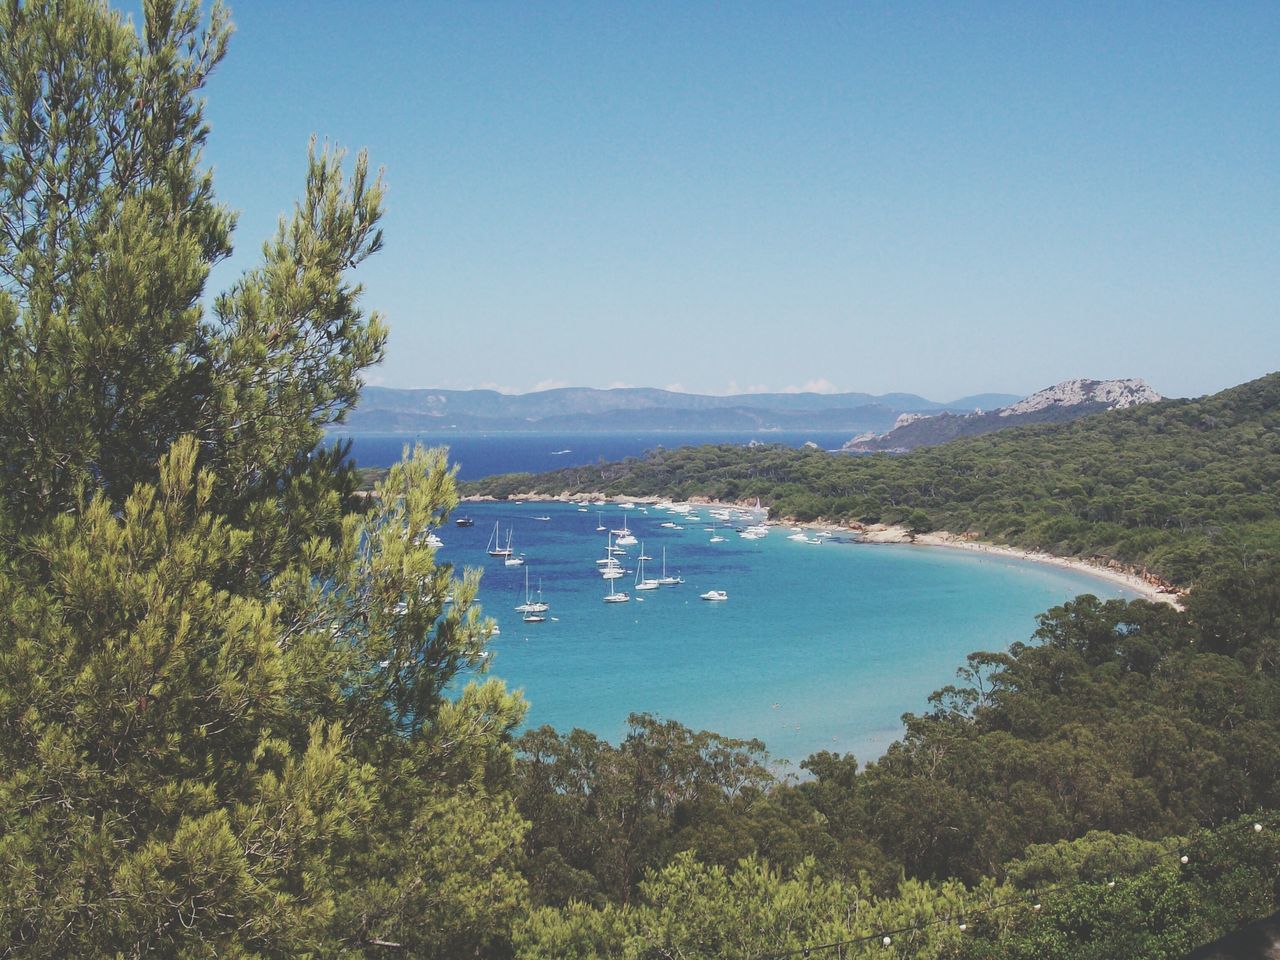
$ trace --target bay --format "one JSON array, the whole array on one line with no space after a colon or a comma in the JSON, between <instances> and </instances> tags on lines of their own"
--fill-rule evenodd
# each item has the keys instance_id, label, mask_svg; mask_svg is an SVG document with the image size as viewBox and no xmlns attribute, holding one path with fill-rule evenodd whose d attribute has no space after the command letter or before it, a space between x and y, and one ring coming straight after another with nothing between
<instances>
[{"instance_id":1,"label":"bay","mask_svg":"<svg viewBox=\"0 0 1280 960\"><path fill-rule=\"evenodd\" d=\"M743 540L734 528L712 523L707 507L698 508L698 520L685 520L651 506L625 511L615 504L581 511L575 503L464 503L454 515L470 514L475 526L441 528L440 560L484 569L479 600L502 630L491 642L490 673L523 692L529 703L527 726L582 727L615 743L625 734L627 714L640 710L733 737L763 739L774 758L794 765L816 750L854 753L861 760L875 759L902 732L901 713L926 711L928 694L951 681L968 652L1001 649L1032 634L1037 614L1078 594L1131 598L1134 594L1106 580L1048 565L945 548L788 540L789 528L776 526L764 540ZM639 545L628 548L627 575L615 583L633 599L616 605L601 602L608 589L594 560L604 557L606 542L597 525L617 528L624 520L652 558L646 574L658 577L665 546L669 572L685 577L684 585L637 593L632 585ZM550 607L546 622L525 624L513 608L523 601L526 568L534 591L540 586ZM485 553L496 522L527 563L510 568ZM699 594L716 588L728 591L727 603L700 601ZM681 523L683 531L661 527L662 522Z\"/></svg>"}]
</instances>

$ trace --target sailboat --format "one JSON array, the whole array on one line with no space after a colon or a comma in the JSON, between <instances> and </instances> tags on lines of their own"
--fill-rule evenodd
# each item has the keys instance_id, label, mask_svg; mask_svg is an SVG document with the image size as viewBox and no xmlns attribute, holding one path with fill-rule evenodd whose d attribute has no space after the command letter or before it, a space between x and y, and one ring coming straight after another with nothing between
<instances>
[{"instance_id":1,"label":"sailboat","mask_svg":"<svg viewBox=\"0 0 1280 960\"><path fill-rule=\"evenodd\" d=\"M505 552L505 557L504 564L507 566L518 566L522 565L526 562L522 556L518 557L513 555L512 543L512 534L509 530Z\"/></svg>"},{"instance_id":2,"label":"sailboat","mask_svg":"<svg viewBox=\"0 0 1280 960\"><path fill-rule=\"evenodd\" d=\"M614 529L610 531L614 536L618 538L617 542L622 545L628 545L636 543L636 541L628 527L625 516L624 516L622 525L620 529Z\"/></svg>"},{"instance_id":3,"label":"sailboat","mask_svg":"<svg viewBox=\"0 0 1280 960\"><path fill-rule=\"evenodd\" d=\"M501 546L499 539L499 523L495 520L495 527L490 539L486 546L488 554L493 557L510 557L512 553L510 545L510 535L506 547Z\"/></svg>"},{"instance_id":4,"label":"sailboat","mask_svg":"<svg viewBox=\"0 0 1280 960\"><path fill-rule=\"evenodd\" d=\"M538 593L539 598L536 602L531 600L529 589L529 572L526 566L525 589L525 602L515 607L516 611L526 614L539 614L549 610L549 605L541 600L541 584ZM528 616L524 620L531 622Z\"/></svg>"},{"instance_id":5,"label":"sailboat","mask_svg":"<svg viewBox=\"0 0 1280 960\"><path fill-rule=\"evenodd\" d=\"M658 589L661 585L658 580L645 578L644 571L645 558L643 555L643 544L641 548L642 555L639 560L634 588L636 591L645 591Z\"/></svg>"},{"instance_id":6,"label":"sailboat","mask_svg":"<svg viewBox=\"0 0 1280 960\"><path fill-rule=\"evenodd\" d=\"M629 595L624 592L616 592L614 588L613 580L610 578L610 592L602 598L605 603L618 603L630 601Z\"/></svg>"},{"instance_id":7,"label":"sailboat","mask_svg":"<svg viewBox=\"0 0 1280 960\"><path fill-rule=\"evenodd\" d=\"M598 513L598 524L596 530L598 532L605 532L607 529L602 521L602 515Z\"/></svg>"},{"instance_id":8,"label":"sailboat","mask_svg":"<svg viewBox=\"0 0 1280 960\"><path fill-rule=\"evenodd\" d=\"M601 569L602 578L611 580L620 578L624 573L621 563L613 556L617 549L612 545L612 534L607 534L606 557L595 562Z\"/></svg>"},{"instance_id":9,"label":"sailboat","mask_svg":"<svg viewBox=\"0 0 1280 960\"><path fill-rule=\"evenodd\" d=\"M657 583L662 586L671 586L678 585L683 583L683 578L676 576L670 576L667 574L666 557L666 549L664 545L662 560L662 576L658 579Z\"/></svg>"}]
</instances>

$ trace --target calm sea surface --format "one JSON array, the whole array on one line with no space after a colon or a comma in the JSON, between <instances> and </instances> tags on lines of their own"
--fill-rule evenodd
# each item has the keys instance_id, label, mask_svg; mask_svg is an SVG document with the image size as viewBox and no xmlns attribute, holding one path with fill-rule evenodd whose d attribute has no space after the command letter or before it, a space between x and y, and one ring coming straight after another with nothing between
<instances>
[{"instance_id":1,"label":"calm sea surface","mask_svg":"<svg viewBox=\"0 0 1280 960\"><path fill-rule=\"evenodd\" d=\"M475 518L473 528L444 527L441 560L484 569L480 598L487 615L497 619L502 633L491 641L491 673L523 691L530 704L527 724L584 728L616 742L624 732L627 713L643 710L730 736L762 738L774 757L796 762L822 748L873 759L901 734L901 713L926 710L928 693L952 681L968 652L1000 649L1031 636L1036 614L1082 592L1110 598L1133 595L1109 582L1057 568L939 548L830 542L819 544L789 541L790 529L776 526L765 540L743 540L731 527L717 531L726 541L712 544L708 509L700 507L697 520L683 520L652 507L623 511L616 504L580 512L575 504L464 503L459 511ZM608 588L594 561L604 556L606 536L596 526L619 527L624 518L652 558L646 573L659 577L664 546L669 573L684 576L685 584L638 594L632 584L639 546L628 547L627 575L614 583L633 597L628 603L602 603ZM526 624L512 608L524 599L526 568L535 594L540 585L550 608L544 623ZM485 552L496 522L527 561L525 567L508 567ZM698 595L714 588L729 592L724 604L700 600ZM684 530L663 529L663 521L680 522Z\"/></svg>"},{"instance_id":2,"label":"calm sea surface","mask_svg":"<svg viewBox=\"0 0 1280 960\"><path fill-rule=\"evenodd\" d=\"M746 444L753 440L799 447L811 441L826 449L837 449L852 436L848 431L838 432L811 431L807 432L714 433L526 434L461 435L457 434L361 434L353 437L353 455L361 467L385 467L399 460L405 447L420 442L427 446L449 446L451 461L459 464L459 478L467 480L508 472L543 472L600 461L617 461L661 446L671 449L681 446L714 443Z\"/></svg>"}]
</instances>

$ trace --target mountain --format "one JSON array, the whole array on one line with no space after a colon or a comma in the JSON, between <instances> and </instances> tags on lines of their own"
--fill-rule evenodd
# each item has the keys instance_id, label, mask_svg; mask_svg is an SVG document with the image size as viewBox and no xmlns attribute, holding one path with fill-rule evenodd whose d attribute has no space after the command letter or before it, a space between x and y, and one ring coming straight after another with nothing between
<instances>
[{"instance_id":1,"label":"mountain","mask_svg":"<svg viewBox=\"0 0 1280 960\"><path fill-rule=\"evenodd\" d=\"M995 410L957 415L948 411L933 415L905 414L899 417L891 430L880 436L858 436L843 446L849 452L898 452L944 443L959 437L980 435L1027 424L1064 422L1109 409L1121 409L1162 400L1162 396L1139 378L1103 381L1083 379L1065 381Z\"/></svg>"},{"instance_id":2,"label":"mountain","mask_svg":"<svg viewBox=\"0 0 1280 960\"><path fill-rule=\"evenodd\" d=\"M521 431L554 433L636 431L741 430L745 431L814 429L857 432L889 430L903 412L930 413L971 411L976 399L1004 403L1017 401L1016 395L988 394L943 404L908 393L872 394L766 393L719 396L689 394L650 388L622 388L618 389L564 388L521 394L506 394L489 390L405 389L366 387L359 407L350 415L345 428L351 432L490 432Z\"/></svg>"}]
</instances>

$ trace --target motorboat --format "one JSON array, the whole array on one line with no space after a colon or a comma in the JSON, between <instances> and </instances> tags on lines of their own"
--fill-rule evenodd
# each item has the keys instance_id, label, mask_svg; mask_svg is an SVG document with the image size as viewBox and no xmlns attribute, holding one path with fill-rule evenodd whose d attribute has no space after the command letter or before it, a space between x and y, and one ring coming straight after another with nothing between
<instances>
[{"instance_id":1,"label":"motorboat","mask_svg":"<svg viewBox=\"0 0 1280 960\"><path fill-rule=\"evenodd\" d=\"M728 595L726 591L722 590L710 590L700 595L700 599L707 601L727 601Z\"/></svg>"}]
</instances>

